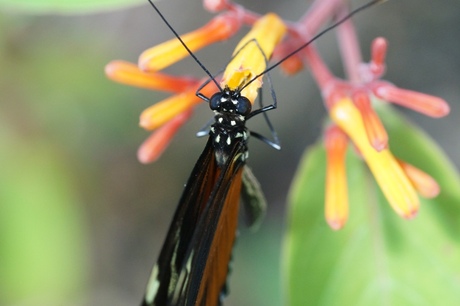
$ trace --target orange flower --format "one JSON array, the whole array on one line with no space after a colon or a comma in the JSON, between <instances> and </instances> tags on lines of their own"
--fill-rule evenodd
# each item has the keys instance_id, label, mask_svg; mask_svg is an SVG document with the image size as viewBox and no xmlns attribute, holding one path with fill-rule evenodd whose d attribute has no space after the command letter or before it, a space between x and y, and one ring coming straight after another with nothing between
<instances>
[{"instance_id":1,"label":"orange flower","mask_svg":"<svg viewBox=\"0 0 460 306\"><path fill-rule=\"evenodd\" d=\"M420 204L416 191L426 197L435 197L439 192L439 187L433 178L413 166L396 159L388 148L378 151L370 144L367 136L363 117L351 99L345 97L335 102L330 109L331 118L341 131L347 135L357 148L370 169L383 193L392 207L400 216L409 219L417 214ZM328 167L326 185L326 219L333 229L337 229L344 224L348 214L347 206L346 183L344 172L344 143L346 139L336 129L331 129L326 132L326 145L328 157Z\"/></svg>"},{"instance_id":2,"label":"orange flower","mask_svg":"<svg viewBox=\"0 0 460 306\"><path fill-rule=\"evenodd\" d=\"M272 13L266 15L258 20L254 25L252 29L237 45L233 54L235 56L227 66L221 82L222 87L228 86L231 90L239 89L256 76L263 72L266 68L267 62L273 52L275 47L282 38L286 30L286 28L281 19L276 15ZM257 96L257 91L262 85L262 76L261 76L245 88L240 94L246 97L253 103Z\"/></svg>"},{"instance_id":3,"label":"orange flower","mask_svg":"<svg viewBox=\"0 0 460 306\"><path fill-rule=\"evenodd\" d=\"M145 140L143 144L139 147L138 154L138 160L143 163L148 163L156 161L167 147L175 134L180 127L189 119L192 114L192 110L190 109L178 115L165 124L157 130L151 134L151 136Z\"/></svg>"},{"instance_id":4,"label":"orange flower","mask_svg":"<svg viewBox=\"0 0 460 306\"><path fill-rule=\"evenodd\" d=\"M113 80L129 85L151 89L175 92L177 94L155 104L143 111L140 117L140 126L147 130L155 130L139 149L138 157L141 162L146 163L157 160L179 128L190 118L193 108L202 102L201 98L197 96L196 90L203 81L188 77L178 77L156 72L180 60L189 54L177 38L144 51L139 58L139 68L133 64L122 61L113 61L106 66L106 75ZM241 41L235 49L234 56L226 68L221 83L223 87L227 86L232 89L242 89L242 94L252 102L256 99L258 89L262 84L261 77L248 84L255 77L265 70L268 59L286 31L286 27L278 16L273 13L262 17L256 22L251 30ZM216 17L200 29L184 35L180 37L190 50L194 51L220 40L224 40L235 34L241 24L236 12L227 12ZM210 82L200 90L200 94L209 97L218 90L213 82Z\"/></svg>"},{"instance_id":5,"label":"orange flower","mask_svg":"<svg viewBox=\"0 0 460 306\"><path fill-rule=\"evenodd\" d=\"M196 88L199 84L199 80L187 77L177 77L159 73L150 73L142 71L134 64L123 61L113 61L106 65L105 70L106 75L112 80L123 84L149 89L176 92L181 92L191 88Z\"/></svg>"},{"instance_id":6,"label":"orange flower","mask_svg":"<svg viewBox=\"0 0 460 306\"><path fill-rule=\"evenodd\" d=\"M345 133L336 126L331 126L325 133L325 144L327 156L326 185L325 212L326 220L332 229L337 230L344 226L348 218L348 196L345 164L345 160L348 138Z\"/></svg>"},{"instance_id":7,"label":"orange flower","mask_svg":"<svg viewBox=\"0 0 460 306\"><path fill-rule=\"evenodd\" d=\"M230 12L215 17L207 24L201 28L187 34L181 36L182 40L191 51L195 52L206 46L219 41L225 40L233 36L239 29L241 24L236 13ZM176 37L168 41L144 51L139 58L139 67L145 71L159 71L171 65L188 56L188 52Z\"/></svg>"}]
</instances>

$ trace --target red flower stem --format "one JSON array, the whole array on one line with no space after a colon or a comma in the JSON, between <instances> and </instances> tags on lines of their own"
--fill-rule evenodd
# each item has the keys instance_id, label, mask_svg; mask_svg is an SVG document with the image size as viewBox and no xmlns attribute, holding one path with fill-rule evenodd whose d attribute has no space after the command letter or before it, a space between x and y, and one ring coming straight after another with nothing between
<instances>
[{"instance_id":1,"label":"red flower stem","mask_svg":"<svg viewBox=\"0 0 460 306\"><path fill-rule=\"evenodd\" d=\"M246 9L242 6L238 4L233 3L229 3L228 8L228 10L232 11L238 14L239 17L243 24L245 24L251 26L259 19L261 18L261 15L259 14Z\"/></svg>"},{"instance_id":2,"label":"red flower stem","mask_svg":"<svg viewBox=\"0 0 460 306\"><path fill-rule=\"evenodd\" d=\"M305 61L308 65L315 80L323 94L327 87L334 78L333 74L330 71L320 56L317 50L312 46L310 46L301 51Z\"/></svg>"},{"instance_id":3,"label":"red flower stem","mask_svg":"<svg viewBox=\"0 0 460 306\"><path fill-rule=\"evenodd\" d=\"M294 34L296 33L305 40L309 38L312 33L316 33L331 17L338 8L343 6L345 0L316 0L310 7L310 8L298 22L293 22L285 21L287 27L290 34ZM245 8L238 4L229 1L224 5L226 10L238 12L237 13L242 15L243 23L250 26L254 24L261 16L261 15Z\"/></svg>"},{"instance_id":4,"label":"red flower stem","mask_svg":"<svg viewBox=\"0 0 460 306\"><path fill-rule=\"evenodd\" d=\"M331 17L339 8L343 8L344 0L316 0L310 8L297 23L287 23L288 30L291 35L299 37L299 41L307 42L313 34L317 32ZM324 93L330 83L334 79L333 75L328 68L317 51L314 46L310 46L301 51L302 56L309 67L320 89ZM351 49L344 51L344 59L347 59L347 71L354 80L359 78L357 62L360 63L360 54L353 26L350 21L343 26L344 38L343 44L345 45L351 41L352 45ZM224 8L242 15L243 23L251 25L260 17L260 15L244 8L240 5L229 1L224 4ZM347 11L345 8L341 10L344 15ZM282 54L276 54L275 57L282 57Z\"/></svg>"},{"instance_id":5,"label":"red flower stem","mask_svg":"<svg viewBox=\"0 0 460 306\"><path fill-rule=\"evenodd\" d=\"M344 0L316 0L310 7L310 8L298 22L298 29L301 29L307 33L308 35L316 33L324 23L330 20L336 10L344 4Z\"/></svg>"},{"instance_id":6,"label":"red flower stem","mask_svg":"<svg viewBox=\"0 0 460 306\"><path fill-rule=\"evenodd\" d=\"M352 83L356 83L361 81L360 73L359 68L362 61L362 57L361 52L358 41L355 28L350 18L338 27L337 32L337 37L341 54L342 59L347 77ZM348 14L349 12L348 8L343 7L338 17L339 19Z\"/></svg>"}]
</instances>

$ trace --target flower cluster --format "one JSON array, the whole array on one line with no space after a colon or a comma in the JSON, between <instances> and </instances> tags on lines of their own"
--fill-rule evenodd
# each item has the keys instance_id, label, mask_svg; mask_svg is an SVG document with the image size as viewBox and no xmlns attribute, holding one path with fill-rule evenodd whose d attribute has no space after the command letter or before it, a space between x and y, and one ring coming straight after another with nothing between
<instances>
[{"instance_id":1,"label":"flower cluster","mask_svg":"<svg viewBox=\"0 0 460 306\"><path fill-rule=\"evenodd\" d=\"M373 107L373 101L382 100L398 104L433 117L441 117L448 114L449 108L446 102L439 98L397 87L380 79L385 71L385 58L388 44L384 38L376 38L372 44L372 55L369 63L363 63L352 22L349 18L338 27L339 43L347 74L347 79L339 79L330 72L313 45L309 45L287 58L293 51L306 44L332 16L345 16L349 13L344 0L317 0L298 22L284 22L274 14L260 16L229 0L203 0L205 8L219 14L201 28L180 37L192 52L231 37L245 24L253 28L237 46L233 57L220 80L220 87L240 88L244 84L266 70L266 59L271 57L275 61L282 59L280 67L289 75L294 74L306 67L311 71L321 91L332 122L325 133L325 142L327 154L326 201L326 220L334 230L344 226L348 217L348 207L345 162L345 154L348 142L352 142L366 162L390 204L398 214L406 218L411 218L417 213L419 202L416 191L427 197L435 197L439 191L438 185L428 174L394 157L388 147L388 135ZM122 61L113 61L106 66L106 74L111 79L128 85L173 92L172 96L144 110L140 117L140 126L147 130L153 130L152 134L141 146L138 152L138 159L144 163L155 161L163 152L176 132L190 117L195 107L203 101L196 93L205 80L182 76L173 76L158 72L189 55L179 40L175 38L147 50L141 54L137 65ZM262 83L261 76L244 89L242 94L253 102ZM216 82L208 82L198 92L207 98L219 89Z\"/></svg>"},{"instance_id":2,"label":"flower cluster","mask_svg":"<svg viewBox=\"0 0 460 306\"><path fill-rule=\"evenodd\" d=\"M327 157L325 217L332 229L339 229L344 226L348 217L348 204L345 167L345 155L347 143L351 141L367 164L386 198L392 207L400 216L409 219L416 215L420 205L417 193L428 198L436 197L441 189L433 178L419 169L393 156L388 146L388 134L373 107L373 102L385 101L397 104L435 118L442 117L448 114L450 109L447 103L440 98L417 92L399 88L388 82L380 80L385 70L385 59L387 48L387 41L383 38L376 38L372 44L371 61L366 64L361 62L358 48L353 47L355 39L351 21L347 21L342 30L343 59L347 64L348 80L341 80L333 76L321 62L314 50L305 50L305 57L321 89L332 123L325 132L325 142Z\"/></svg>"},{"instance_id":3,"label":"flower cluster","mask_svg":"<svg viewBox=\"0 0 460 306\"><path fill-rule=\"evenodd\" d=\"M179 40L175 38L144 51L140 56L137 65L119 60L110 62L105 69L106 74L110 79L128 85L157 90L169 91L176 94L155 104L143 111L140 117L140 126L147 130L154 130L150 137L142 144L138 151L138 159L144 163L149 163L158 159L177 131L190 117L194 107L203 102L201 96L208 97L221 88L227 87L234 89L245 88L240 92L253 103L257 96L258 90L262 85L262 76L256 77L266 70L267 60L281 40L286 31L286 27L281 19L275 14L268 14L264 16L257 16L237 5L228 4L224 12L214 18L204 26L194 31L181 36L182 40L191 52L195 52L204 47L216 42L230 38L245 24L251 25L252 29L240 42L236 47L232 59L225 69L219 85L208 81L205 86L200 86L206 80L183 76L173 76L158 72L189 55L187 51ZM206 5L209 9L215 10L219 7L216 2L208 1Z\"/></svg>"}]
</instances>

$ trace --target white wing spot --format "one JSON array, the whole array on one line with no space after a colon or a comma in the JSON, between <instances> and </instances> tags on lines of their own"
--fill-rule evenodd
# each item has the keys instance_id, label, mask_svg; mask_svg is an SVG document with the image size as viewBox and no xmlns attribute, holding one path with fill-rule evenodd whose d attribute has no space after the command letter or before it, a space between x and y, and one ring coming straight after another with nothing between
<instances>
[{"instance_id":1,"label":"white wing spot","mask_svg":"<svg viewBox=\"0 0 460 306\"><path fill-rule=\"evenodd\" d=\"M230 145L231 143L231 137L230 136L228 137L226 143L227 141L227 145Z\"/></svg>"},{"instance_id":2,"label":"white wing spot","mask_svg":"<svg viewBox=\"0 0 460 306\"><path fill-rule=\"evenodd\" d=\"M232 120L231 120L230 124L233 126L237 125L236 124L236 121Z\"/></svg>"},{"instance_id":3,"label":"white wing spot","mask_svg":"<svg viewBox=\"0 0 460 306\"><path fill-rule=\"evenodd\" d=\"M153 303L153 300L157 292L160 285L160 283L158 279L157 279L159 271L158 267L156 264L153 268L151 276L148 283L145 298L146 302L151 303Z\"/></svg>"},{"instance_id":4,"label":"white wing spot","mask_svg":"<svg viewBox=\"0 0 460 306\"><path fill-rule=\"evenodd\" d=\"M183 269L177 279L177 281L174 288L169 288L174 291L173 292L172 300L172 304L177 305L181 294L182 290L178 290L179 287L179 289L184 287L184 286L187 282L190 276L191 266L192 261L194 256L194 252L192 251L188 259L186 264L185 271Z\"/></svg>"},{"instance_id":5,"label":"white wing spot","mask_svg":"<svg viewBox=\"0 0 460 306\"><path fill-rule=\"evenodd\" d=\"M215 138L215 142L218 143L220 142L220 135L217 135Z\"/></svg>"}]
</instances>

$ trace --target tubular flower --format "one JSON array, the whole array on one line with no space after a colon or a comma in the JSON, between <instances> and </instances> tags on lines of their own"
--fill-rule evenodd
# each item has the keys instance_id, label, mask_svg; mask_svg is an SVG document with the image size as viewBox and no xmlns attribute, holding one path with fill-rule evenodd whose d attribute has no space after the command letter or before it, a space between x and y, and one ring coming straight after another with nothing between
<instances>
[{"instance_id":1,"label":"tubular flower","mask_svg":"<svg viewBox=\"0 0 460 306\"><path fill-rule=\"evenodd\" d=\"M147 130L153 130L161 126L171 120L178 115L189 110L203 101L195 95L195 88L170 97L155 104L144 110L141 114L139 123L141 127ZM201 91L207 94L212 94L214 90L213 90L212 86L207 86Z\"/></svg>"},{"instance_id":2,"label":"tubular flower","mask_svg":"<svg viewBox=\"0 0 460 306\"><path fill-rule=\"evenodd\" d=\"M426 198L433 198L437 196L440 192L440 188L436 181L430 176L426 173L412 165L409 164L399 159L398 162L419 194Z\"/></svg>"},{"instance_id":3,"label":"tubular flower","mask_svg":"<svg viewBox=\"0 0 460 306\"><path fill-rule=\"evenodd\" d=\"M207 24L201 28L180 37L182 40L193 53L213 43L227 39L233 36L239 30L241 23L236 13L230 12L215 17ZM145 71L159 71L175 63L189 55L188 51L184 47L178 39L175 38L161 44L146 50L140 55L138 63L140 68Z\"/></svg>"},{"instance_id":4,"label":"tubular flower","mask_svg":"<svg viewBox=\"0 0 460 306\"><path fill-rule=\"evenodd\" d=\"M171 40L146 50L141 54L137 65L122 61L113 61L106 66L105 71L107 76L114 81L128 85L150 89L168 91L176 94L149 107L143 111L140 117L140 126L147 130L154 130L150 137L140 146L138 153L138 159L143 163L148 163L157 160L169 144L172 138L181 126L185 124L191 116L194 107L203 102L199 96L209 97L218 90L214 82L206 82L202 87L204 80L183 76L173 76L158 72L189 55L187 51L177 38ZM257 96L257 91L262 85L262 76L258 77L266 68L267 62L286 31L286 27L280 18L274 14L268 14L255 20L252 28L236 47L232 59L226 68L220 83L221 88L226 86L232 89L242 89L241 94L245 96L253 103ZM180 37L189 49L193 52L213 43L230 38L236 33L243 23L245 16L240 10L231 10L215 17L207 24L199 29L184 35Z\"/></svg>"},{"instance_id":5,"label":"tubular flower","mask_svg":"<svg viewBox=\"0 0 460 306\"><path fill-rule=\"evenodd\" d=\"M117 82L133 86L155 90L160 90L174 92L182 92L191 88L196 88L200 83L198 79L190 78L184 76L180 77L171 76L166 74L158 73L159 72L153 73L145 72L141 70L134 64L123 61L113 61L106 65L105 70L106 75L111 79Z\"/></svg>"},{"instance_id":6,"label":"tubular flower","mask_svg":"<svg viewBox=\"0 0 460 306\"><path fill-rule=\"evenodd\" d=\"M329 109L338 98L346 96L350 97L361 115L368 140L378 152L386 148L388 144L388 136L384 127L373 108L371 102L372 98L376 98L403 106L431 117L437 118L445 116L450 112L449 106L443 99L433 96L405 89L401 89L390 83L379 79L385 70L385 65L383 61L387 47L386 39L380 37L375 39L372 45L372 58L369 64L361 64L359 71L354 72L358 77L357 81L350 82L344 81L333 77L327 70L322 71L327 68L316 63L310 63L310 67L315 70L326 101L326 105ZM318 61L317 54L314 54L313 61Z\"/></svg>"},{"instance_id":7,"label":"tubular flower","mask_svg":"<svg viewBox=\"0 0 460 306\"><path fill-rule=\"evenodd\" d=\"M416 191L425 197L435 197L439 192L439 186L429 175L410 165L395 159L388 147L389 136L372 105L374 100L388 101L411 109L435 118L446 116L450 110L448 104L441 98L401 88L381 79L386 69L385 61L388 44L384 38L378 36L371 45L371 59L369 63L362 62L355 30L349 18L338 27L339 43L347 76L346 80L335 77L328 68L315 48L310 45L292 56L281 64L281 68L289 75L297 73L305 67L309 68L319 87L334 125L325 132L325 144L327 157L325 209L326 220L333 230L344 226L348 217L348 206L347 185L345 171L345 150L347 138L353 143L368 165L376 180L393 209L404 218L411 218L415 216L420 205ZM276 50L274 57L279 59L292 52L310 38L333 7L333 1L316 1L312 9L296 24L295 29L290 29L292 33ZM338 10L345 16L347 12L347 8L342 7Z\"/></svg>"},{"instance_id":8,"label":"tubular flower","mask_svg":"<svg viewBox=\"0 0 460 306\"><path fill-rule=\"evenodd\" d=\"M392 208L401 216L408 219L415 216L420 206L417 192L428 198L437 196L440 189L436 181L427 174L411 165L396 159L388 148L389 135L373 107L373 101L386 101L403 106L435 118L446 116L450 111L449 106L443 99L429 95L401 88L381 79L386 69L385 61L388 44L384 38L376 38L371 45L371 59L369 63L363 63L351 19L339 26L339 42L348 79L339 79L331 73L314 47L309 45L280 65L289 74L293 74L308 66L319 87L334 125L325 131L325 143L327 158L325 208L325 217L330 227L336 230L344 226L348 217L348 200L345 170L345 150L348 139L353 143L367 164ZM313 10L304 17L294 30L295 35L291 35L276 51L274 57L280 58L298 48L300 37L307 39L317 26L317 20L324 17L324 11L330 9L326 2L315 2L319 11Z\"/></svg>"},{"instance_id":9,"label":"tubular flower","mask_svg":"<svg viewBox=\"0 0 460 306\"><path fill-rule=\"evenodd\" d=\"M150 137L149 136L140 147L138 151L138 160L143 163L148 163L156 161L161 155L168 145L172 138L180 127L189 119L192 114L192 109L189 109L170 120L161 127L156 131L152 133Z\"/></svg>"},{"instance_id":10,"label":"tubular flower","mask_svg":"<svg viewBox=\"0 0 460 306\"><path fill-rule=\"evenodd\" d=\"M348 195L346 177L345 160L348 138L345 133L336 126L331 126L325 133L325 143L327 158L326 181L325 215L327 221L331 228L337 230L343 227L348 218Z\"/></svg>"},{"instance_id":11,"label":"tubular flower","mask_svg":"<svg viewBox=\"0 0 460 306\"><path fill-rule=\"evenodd\" d=\"M372 106L372 101L383 99L412 109L432 117L441 117L449 114L449 105L440 98L400 88L385 81L379 80L385 69L384 61L387 44L383 38L377 38L372 45L372 58L369 64L361 64L359 71L354 72L357 77L354 83L335 78L326 70L313 50L308 50L312 62L310 66L314 72L323 92L330 117L336 126L327 130L325 140L327 157L326 194L325 212L326 220L333 229L338 229L344 225L348 215L348 209L344 160L344 144L347 136L357 149L371 171L391 207L401 216L409 220L417 214L420 204L417 192L427 198L433 198L439 193L440 187L433 178L423 171L395 158L388 147L388 135L380 119Z\"/></svg>"},{"instance_id":12,"label":"tubular flower","mask_svg":"<svg viewBox=\"0 0 460 306\"><path fill-rule=\"evenodd\" d=\"M344 98L336 103L330 110L331 119L347 134L359 150L374 176L376 180L393 209L400 215L405 218L411 218L415 216L418 210L420 204L415 190L408 177L392 154L387 148L379 152L372 147L367 138L362 118L358 110L350 99Z\"/></svg>"},{"instance_id":13,"label":"tubular flower","mask_svg":"<svg viewBox=\"0 0 460 306\"><path fill-rule=\"evenodd\" d=\"M152 162L161 155L178 129L187 122L195 107L218 90L227 87L233 90L238 90L253 103L257 97L257 91L262 85L262 75L267 68L267 62L272 56L289 76L308 67L321 91L327 109L334 124L325 134L327 156L326 201L325 217L332 229L338 229L344 226L348 217L347 185L345 171L345 151L348 141L352 142L365 160L390 204L398 214L406 218L414 217L419 207L417 192L426 197L435 197L439 191L439 186L428 174L394 157L388 147L389 135L373 107L373 101L380 100L403 106L435 118L443 117L449 113L449 106L445 101L437 97L401 88L381 79L386 69L385 59L389 44L383 37L376 38L371 44L371 58L369 63L363 63L357 37L351 19L343 19L338 28L338 40L347 78L339 79L331 73L314 46L309 41L328 21L338 16L346 16L348 12L346 1L338 0L317 0L297 22L283 22L276 14L259 15L230 0L204 0L203 4L208 11L219 14L201 28L180 37L192 53L216 42L230 38L245 24L252 28L236 47L231 60L220 78L205 81L200 78L168 75L159 71L190 55L180 41L176 38L148 49L140 55L137 66L123 61L113 61L106 66L106 74L112 80L129 85L150 89L168 91L174 93L171 97L159 102L143 111L140 117L140 126L153 133L138 150L139 160L144 163ZM209 77L209 72L202 66Z\"/></svg>"},{"instance_id":14,"label":"tubular flower","mask_svg":"<svg viewBox=\"0 0 460 306\"><path fill-rule=\"evenodd\" d=\"M227 86L231 89L239 89L255 77L260 74L266 69L267 61L270 58L275 47L284 35L286 28L277 15L272 13L266 15L256 22L251 30L238 44L233 54L233 58L226 68L221 83L221 87ZM240 94L246 97L253 103L257 95L257 91L262 85L262 76L260 76L246 87Z\"/></svg>"}]
</instances>

